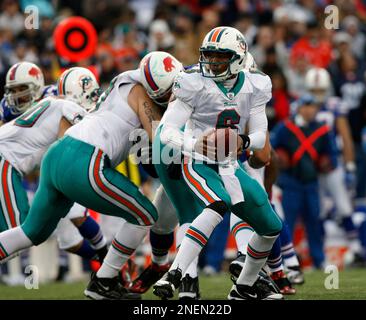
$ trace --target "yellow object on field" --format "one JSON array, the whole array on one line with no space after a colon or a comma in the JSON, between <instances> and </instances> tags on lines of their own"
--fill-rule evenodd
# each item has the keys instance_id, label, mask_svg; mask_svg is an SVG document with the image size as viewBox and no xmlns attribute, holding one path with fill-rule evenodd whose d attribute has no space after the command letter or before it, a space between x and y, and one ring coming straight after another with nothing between
<instances>
[{"instance_id":1,"label":"yellow object on field","mask_svg":"<svg viewBox=\"0 0 366 320\"><path fill-rule=\"evenodd\" d=\"M134 159L134 155L129 155L129 157L124 161L119 164L116 168L116 170L124 175L130 179L135 185L140 186L141 184L141 178L138 166L135 160Z\"/></svg>"}]
</instances>

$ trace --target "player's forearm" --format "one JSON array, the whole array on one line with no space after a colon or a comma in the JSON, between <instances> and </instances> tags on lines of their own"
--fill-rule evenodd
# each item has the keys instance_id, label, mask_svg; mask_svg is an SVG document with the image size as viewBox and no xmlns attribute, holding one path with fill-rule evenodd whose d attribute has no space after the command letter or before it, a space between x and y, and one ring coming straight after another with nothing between
<instances>
[{"instance_id":1,"label":"player's forearm","mask_svg":"<svg viewBox=\"0 0 366 320\"><path fill-rule=\"evenodd\" d=\"M278 158L274 150L271 150L271 160L268 166L267 165L265 169L264 182L265 188L268 194L270 195L272 190L272 187L276 181L278 176L279 170Z\"/></svg>"},{"instance_id":2,"label":"player's forearm","mask_svg":"<svg viewBox=\"0 0 366 320\"><path fill-rule=\"evenodd\" d=\"M184 137L183 132L180 132L180 130L174 126L172 126L168 124L164 124L161 131L160 138L162 143L170 146L175 149L182 149L182 147L184 143Z\"/></svg>"},{"instance_id":3,"label":"player's forearm","mask_svg":"<svg viewBox=\"0 0 366 320\"><path fill-rule=\"evenodd\" d=\"M248 162L250 166L257 169L262 167L268 164L271 160L271 150L272 152L271 145L269 139L269 133L267 132L266 136L266 140L264 148L259 150L254 151L252 155L249 157Z\"/></svg>"},{"instance_id":4,"label":"player's forearm","mask_svg":"<svg viewBox=\"0 0 366 320\"><path fill-rule=\"evenodd\" d=\"M152 141L153 133L153 125L161 120L161 114L159 109L148 97L144 97L144 99L141 99L139 103L139 118L143 128L147 133L149 137L150 141Z\"/></svg>"},{"instance_id":5,"label":"player's forearm","mask_svg":"<svg viewBox=\"0 0 366 320\"><path fill-rule=\"evenodd\" d=\"M266 136L266 134L267 133L258 131L251 134L249 134L250 143L249 148L251 150L259 150L263 148L264 148L265 144Z\"/></svg>"},{"instance_id":6,"label":"player's forearm","mask_svg":"<svg viewBox=\"0 0 366 320\"><path fill-rule=\"evenodd\" d=\"M354 163L355 161L354 151L352 147L353 146L348 146L343 148L343 155L344 163Z\"/></svg>"},{"instance_id":7,"label":"player's forearm","mask_svg":"<svg viewBox=\"0 0 366 320\"><path fill-rule=\"evenodd\" d=\"M252 108L248 124L249 130L249 137L250 141L249 150L260 150L265 146L268 123L267 117L265 113L265 105L261 105L263 106L259 106Z\"/></svg>"},{"instance_id":8,"label":"player's forearm","mask_svg":"<svg viewBox=\"0 0 366 320\"><path fill-rule=\"evenodd\" d=\"M195 139L186 131L185 133L180 130L186 123L190 117L192 110L190 107L183 102L179 100L175 100L169 104L169 106L163 117L162 121L162 128L160 136L161 142L170 146L175 149L184 150L191 152L193 150L196 139Z\"/></svg>"}]
</instances>

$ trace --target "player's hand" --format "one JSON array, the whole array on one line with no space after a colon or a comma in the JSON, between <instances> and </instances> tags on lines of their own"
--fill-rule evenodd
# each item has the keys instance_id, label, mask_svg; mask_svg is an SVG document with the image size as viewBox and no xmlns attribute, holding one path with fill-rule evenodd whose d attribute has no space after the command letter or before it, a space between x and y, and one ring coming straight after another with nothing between
<instances>
[{"instance_id":1,"label":"player's hand","mask_svg":"<svg viewBox=\"0 0 366 320\"><path fill-rule=\"evenodd\" d=\"M249 145L249 138L246 136L241 136L236 133L236 131L230 128L221 128L217 129L213 129L208 132L199 138L196 143L195 147L195 151L207 157L212 160L217 161L224 161L227 157L236 158L240 156L243 152L246 147L245 144Z\"/></svg>"}]
</instances>

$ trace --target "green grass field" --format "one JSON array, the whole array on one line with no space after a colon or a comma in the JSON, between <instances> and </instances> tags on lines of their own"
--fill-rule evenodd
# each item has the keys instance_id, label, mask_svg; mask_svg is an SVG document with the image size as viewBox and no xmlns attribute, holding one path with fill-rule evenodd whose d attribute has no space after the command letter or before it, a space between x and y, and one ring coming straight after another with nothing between
<instances>
[{"instance_id":1,"label":"green grass field","mask_svg":"<svg viewBox=\"0 0 366 320\"><path fill-rule=\"evenodd\" d=\"M326 290L324 282L328 274L318 271L306 273L306 283L302 286L297 287L297 294L293 296L287 296L286 299L309 300L326 300L366 299L366 269L350 270L339 272L339 289ZM0 286L0 300L14 299L16 300L39 299L49 299L66 300L85 299L83 293L87 282L79 282L70 284L64 283L44 284L40 284L39 289L28 290L23 287L14 287ZM224 274L223 275L211 277L201 277L200 280L202 299L215 299L224 300L231 286L231 282L228 275ZM143 298L150 300L156 298L150 290Z\"/></svg>"}]
</instances>

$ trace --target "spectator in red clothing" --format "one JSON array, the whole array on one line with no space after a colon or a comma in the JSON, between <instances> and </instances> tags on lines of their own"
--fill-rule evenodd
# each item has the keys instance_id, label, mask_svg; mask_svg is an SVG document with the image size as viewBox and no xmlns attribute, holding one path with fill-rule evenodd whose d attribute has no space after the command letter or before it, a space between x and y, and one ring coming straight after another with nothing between
<instances>
[{"instance_id":1,"label":"spectator in red clothing","mask_svg":"<svg viewBox=\"0 0 366 320\"><path fill-rule=\"evenodd\" d=\"M272 84L272 92L273 106L275 113L275 121L277 122L285 120L289 116L290 110L291 97L290 96L287 89L287 82L285 77L283 73L279 70L271 74Z\"/></svg>"},{"instance_id":2,"label":"spectator in red clothing","mask_svg":"<svg viewBox=\"0 0 366 320\"><path fill-rule=\"evenodd\" d=\"M296 56L297 56L301 53L307 56L309 60L310 64L323 68L327 68L331 62L332 58L332 47L330 42L325 40L321 38L321 32L320 28L317 23L313 22L308 24L308 29L304 37L300 38L293 46L291 50L290 57L290 61L293 65Z\"/></svg>"}]
</instances>

